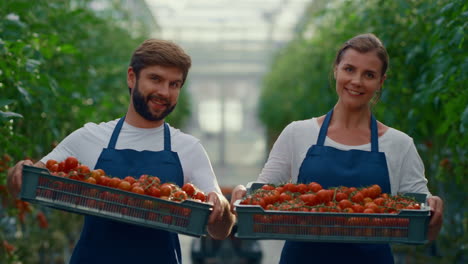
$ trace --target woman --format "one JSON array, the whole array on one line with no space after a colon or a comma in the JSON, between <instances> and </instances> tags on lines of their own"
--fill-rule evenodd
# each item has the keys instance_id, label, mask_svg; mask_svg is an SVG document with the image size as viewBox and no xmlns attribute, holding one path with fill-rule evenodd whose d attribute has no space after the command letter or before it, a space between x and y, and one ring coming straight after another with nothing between
<instances>
[{"instance_id":1,"label":"woman","mask_svg":"<svg viewBox=\"0 0 468 264\"><path fill-rule=\"evenodd\" d=\"M380 40L374 34L362 34L354 37L345 43L337 53L334 63L334 75L338 100L333 109L323 116L306 120L293 122L284 129L272 148L269 158L257 180L258 182L279 184L287 182L308 183L314 181L326 188L334 186L366 186L377 184L381 186L383 192L395 194L399 192L417 192L429 194L427 180L424 175L424 166L411 137L376 120L372 114L371 107L380 94L386 75L388 64L388 55ZM362 263L393 263L393 256L389 244L325 243L286 241L281 256L280 263L308 263L313 260L320 264L322 260L332 264L338 261L358 261ZM442 225L443 202L439 197L430 196L427 200L432 212L428 236L431 241L435 239ZM233 190L231 205L238 199L245 195L246 190L244 186L240 185Z\"/></svg>"}]
</instances>

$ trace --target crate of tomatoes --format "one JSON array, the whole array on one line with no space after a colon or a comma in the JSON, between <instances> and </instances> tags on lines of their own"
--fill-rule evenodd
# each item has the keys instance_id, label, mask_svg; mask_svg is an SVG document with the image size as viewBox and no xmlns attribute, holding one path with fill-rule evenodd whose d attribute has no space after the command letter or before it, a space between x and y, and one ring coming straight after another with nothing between
<instances>
[{"instance_id":1,"label":"crate of tomatoes","mask_svg":"<svg viewBox=\"0 0 468 264\"><path fill-rule=\"evenodd\" d=\"M423 244L427 242L426 236L430 214L430 208L425 204L426 194L415 193L393 196L382 192L380 186L376 185L361 188L349 187L339 187L324 189L319 183L313 182L308 184L296 184L290 183L279 185L252 183L248 185L247 194L244 198L235 202L235 207L238 217L237 237L247 239L270 239L324 242L384 243Z\"/></svg>"},{"instance_id":2,"label":"crate of tomatoes","mask_svg":"<svg viewBox=\"0 0 468 264\"><path fill-rule=\"evenodd\" d=\"M206 235L206 225L213 206L206 202L206 197L204 193L191 183L187 183L180 187L173 183L161 183L159 177L144 174L138 177L128 176L123 179L107 175L102 169L91 170L86 166L81 164L73 157L69 157L64 161L58 162L50 159L46 164L47 169L30 166L23 166L23 182L20 195L23 200L66 211L87 215L97 216L132 224L165 230L198 237Z\"/></svg>"}]
</instances>

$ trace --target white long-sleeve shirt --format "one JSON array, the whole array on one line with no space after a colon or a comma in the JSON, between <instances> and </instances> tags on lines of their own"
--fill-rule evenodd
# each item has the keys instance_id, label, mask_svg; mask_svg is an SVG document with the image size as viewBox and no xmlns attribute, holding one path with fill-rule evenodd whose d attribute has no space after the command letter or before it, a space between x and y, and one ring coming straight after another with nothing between
<instances>
[{"instance_id":1,"label":"white long-sleeve shirt","mask_svg":"<svg viewBox=\"0 0 468 264\"><path fill-rule=\"evenodd\" d=\"M119 119L107 122L103 122L99 124L91 123L86 124L69 135L50 153L41 159L41 162L46 163L50 158L59 161L64 160L69 156L74 156L83 164L92 169L94 168L103 149L107 147L113 131ZM191 182L206 193L213 191L221 192L211 164L205 150L198 139L179 130L169 126L172 146L172 151L177 152L182 166L184 177L184 183ZM124 122L115 147L117 149L131 149L139 151L147 150L152 151L159 151L164 149L164 129L163 125L156 128L140 128L132 126ZM137 177L140 175L133 175Z\"/></svg>"},{"instance_id":2,"label":"white long-sleeve shirt","mask_svg":"<svg viewBox=\"0 0 468 264\"><path fill-rule=\"evenodd\" d=\"M308 150L311 146L316 144L320 128L316 118L306 120L296 121L289 124L282 132L275 143L271 151L267 162L258 177L257 182L278 184L288 182L296 183L298 178L299 170ZM383 135L379 137L379 152L385 153L389 174L391 189L391 194L411 192L424 193L429 194L427 186L427 180L424 174L424 165L417 151L412 138L402 132L390 127ZM351 146L338 143L326 136L324 144L342 150L347 150L354 149L371 151L371 143L357 146Z\"/></svg>"}]
</instances>

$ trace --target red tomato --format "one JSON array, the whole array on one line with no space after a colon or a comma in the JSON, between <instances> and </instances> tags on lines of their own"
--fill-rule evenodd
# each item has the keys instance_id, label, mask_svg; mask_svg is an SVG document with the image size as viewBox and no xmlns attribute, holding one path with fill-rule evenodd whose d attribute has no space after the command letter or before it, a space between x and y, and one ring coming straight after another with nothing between
<instances>
[{"instance_id":1,"label":"red tomato","mask_svg":"<svg viewBox=\"0 0 468 264\"><path fill-rule=\"evenodd\" d=\"M65 172L65 161L61 161L60 163L59 161L58 171L61 172Z\"/></svg>"},{"instance_id":2,"label":"red tomato","mask_svg":"<svg viewBox=\"0 0 468 264\"><path fill-rule=\"evenodd\" d=\"M360 192L358 192L354 194L351 198L352 201L356 203L360 203L363 202L364 197L362 193Z\"/></svg>"},{"instance_id":3,"label":"red tomato","mask_svg":"<svg viewBox=\"0 0 468 264\"><path fill-rule=\"evenodd\" d=\"M379 213L380 212L380 208L373 202L369 202L367 203L366 203L364 207L366 208L364 209L369 209L369 208L373 210L375 213Z\"/></svg>"},{"instance_id":4,"label":"red tomato","mask_svg":"<svg viewBox=\"0 0 468 264\"><path fill-rule=\"evenodd\" d=\"M135 178L131 176L127 176L122 180L124 180L130 183L131 185L136 182Z\"/></svg>"},{"instance_id":5,"label":"red tomato","mask_svg":"<svg viewBox=\"0 0 468 264\"><path fill-rule=\"evenodd\" d=\"M88 166L82 164L78 166L76 170L79 172L77 173L84 174L89 174L90 172L90 170Z\"/></svg>"},{"instance_id":6,"label":"red tomato","mask_svg":"<svg viewBox=\"0 0 468 264\"><path fill-rule=\"evenodd\" d=\"M268 204L273 204L279 201L280 193L275 189L270 191L264 196L264 197L265 202Z\"/></svg>"},{"instance_id":7,"label":"red tomato","mask_svg":"<svg viewBox=\"0 0 468 264\"><path fill-rule=\"evenodd\" d=\"M368 188L368 193L369 197L371 197L373 199L377 198L382 192L381 187L379 185L375 184L373 185L372 186Z\"/></svg>"},{"instance_id":8,"label":"red tomato","mask_svg":"<svg viewBox=\"0 0 468 264\"><path fill-rule=\"evenodd\" d=\"M186 194L190 197L191 197L195 194L196 190L195 186L191 183L186 183L182 186L182 190L185 191Z\"/></svg>"},{"instance_id":9,"label":"red tomato","mask_svg":"<svg viewBox=\"0 0 468 264\"><path fill-rule=\"evenodd\" d=\"M333 192L334 191L330 190L321 189L316 193L317 199L319 203L326 203L332 200L333 196Z\"/></svg>"},{"instance_id":10,"label":"red tomato","mask_svg":"<svg viewBox=\"0 0 468 264\"><path fill-rule=\"evenodd\" d=\"M373 202L378 205L381 206L383 206L385 202L385 199L381 197L374 199Z\"/></svg>"},{"instance_id":11,"label":"red tomato","mask_svg":"<svg viewBox=\"0 0 468 264\"><path fill-rule=\"evenodd\" d=\"M147 174L143 174L139 177L138 181L141 182L146 182L150 176Z\"/></svg>"},{"instance_id":12,"label":"red tomato","mask_svg":"<svg viewBox=\"0 0 468 264\"><path fill-rule=\"evenodd\" d=\"M266 208L266 204L264 199L260 197L256 197L252 199L252 204L254 205L258 205L262 207L262 208Z\"/></svg>"},{"instance_id":13,"label":"red tomato","mask_svg":"<svg viewBox=\"0 0 468 264\"><path fill-rule=\"evenodd\" d=\"M363 213L367 213L371 214L372 213L376 213L374 209L370 208L365 208L367 209L364 209Z\"/></svg>"},{"instance_id":14,"label":"red tomato","mask_svg":"<svg viewBox=\"0 0 468 264\"><path fill-rule=\"evenodd\" d=\"M303 194L298 197L305 203L305 204L309 206L313 206L317 204L316 197L316 195L311 193L307 193L309 194Z\"/></svg>"},{"instance_id":15,"label":"red tomato","mask_svg":"<svg viewBox=\"0 0 468 264\"><path fill-rule=\"evenodd\" d=\"M323 188L322 187L320 184L319 184L315 182L312 182L308 184L310 190L316 193Z\"/></svg>"},{"instance_id":16,"label":"red tomato","mask_svg":"<svg viewBox=\"0 0 468 264\"><path fill-rule=\"evenodd\" d=\"M338 202L340 202L341 200L348 199L348 194L347 194L344 192L338 192L337 194L336 192L335 199Z\"/></svg>"},{"instance_id":17,"label":"red tomato","mask_svg":"<svg viewBox=\"0 0 468 264\"><path fill-rule=\"evenodd\" d=\"M166 224L172 224L172 216L170 215L164 215L162 218L162 222Z\"/></svg>"},{"instance_id":18,"label":"red tomato","mask_svg":"<svg viewBox=\"0 0 468 264\"><path fill-rule=\"evenodd\" d=\"M338 202L339 207L343 210L347 208L352 208L352 202L346 199L342 199L344 200L339 201L339 204Z\"/></svg>"},{"instance_id":19,"label":"red tomato","mask_svg":"<svg viewBox=\"0 0 468 264\"><path fill-rule=\"evenodd\" d=\"M40 228L45 229L47 229L49 225L48 224L47 218L46 217L43 212L39 211L36 217L37 217L37 219L39 223Z\"/></svg>"},{"instance_id":20,"label":"red tomato","mask_svg":"<svg viewBox=\"0 0 468 264\"><path fill-rule=\"evenodd\" d=\"M104 170L102 169L96 169L97 172L101 175L106 175Z\"/></svg>"},{"instance_id":21,"label":"red tomato","mask_svg":"<svg viewBox=\"0 0 468 264\"><path fill-rule=\"evenodd\" d=\"M291 183L287 183L283 186L286 191L289 191L293 193L298 192L298 186L295 184Z\"/></svg>"},{"instance_id":22,"label":"red tomato","mask_svg":"<svg viewBox=\"0 0 468 264\"><path fill-rule=\"evenodd\" d=\"M123 182L122 180L118 186L118 188L122 190L129 191L131 188L131 184L127 181L123 180Z\"/></svg>"},{"instance_id":23,"label":"red tomato","mask_svg":"<svg viewBox=\"0 0 468 264\"><path fill-rule=\"evenodd\" d=\"M89 199L88 201L87 199L86 205L87 207L92 208L96 208L97 206L97 201L95 200Z\"/></svg>"},{"instance_id":24,"label":"red tomato","mask_svg":"<svg viewBox=\"0 0 468 264\"><path fill-rule=\"evenodd\" d=\"M364 198L369 197L369 193L368 188L362 188L360 191L360 192L363 196Z\"/></svg>"},{"instance_id":25,"label":"red tomato","mask_svg":"<svg viewBox=\"0 0 468 264\"><path fill-rule=\"evenodd\" d=\"M159 197L161 196L160 191L160 189L156 187L152 186L147 189L147 194L154 197Z\"/></svg>"},{"instance_id":26,"label":"red tomato","mask_svg":"<svg viewBox=\"0 0 468 264\"><path fill-rule=\"evenodd\" d=\"M105 186L109 186L110 182L110 178L107 176L100 176L97 181L97 184Z\"/></svg>"},{"instance_id":27,"label":"red tomato","mask_svg":"<svg viewBox=\"0 0 468 264\"><path fill-rule=\"evenodd\" d=\"M144 189L142 187L138 186L134 186L133 188L132 186L131 192L133 192L139 194L145 194Z\"/></svg>"},{"instance_id":28,"label":"red tomato","mask_svg":"<svg viewBox=\"0 0 468 264\"><path fill-rule=\"evenodd\" d=\"M110 179L109 183L109 187L118 188L119 185L122 180L121 179L117 177L114 177Z\"/></svg>"},{"instance_id":29,"label":"red tomato","mask_svg":"<svg viewBox=\"0 0 468 264\"><path fill-rule=\"evenodd\" d=\"M269 191L269 190L273 190L276 188L272 185L270 184L266 184L262 186L261 189Z\"/></svg>"},{"instance_id":30,"label":"red tomato","mask_svg":"<svg viewBox=\"0 0 468 264\"><path fill-rule=\"evenodd\" d=\"M373 202L373 199L369 197L365 197L362 202L364 204L371 202Z\"/></svg>"},{"instance_id":31,"label":"red tomato","mask_svg":"<svg viewBox=\"0 0 468 264\"><path fill-rule=\"evenodd\" d=\"M55 160L51 159L47 161L46 164L46 168L50 170L51 171L52 166L57 164L58 166L58 162Z\"/></svg>"},{"instance_id":32,"label":"red tomato","mask_svg":"<svg viewBox=\"0 0 468 264\"><path fill-rule=\"evenodd\" d=\"M305 184L298 184L297 187L297 191L302 194L306 193L309 189L307 185Z\"/></svg>"},{"instance_id":33,"label":"red tomato","mask_svg":"<svg viewBox=\"0 0 468 264\"><path fill-rule=\"evenodd\" d=\"M292 200L292 196L289 194L284 192L280 194L279 199L280 202L288 201Z\"/></svg>"},{"instance_id":34,"label":"red tomato","mask_svg":"<svg viewBox=\"0 0 468 264\"><path fill-rule=\"evenodd\" d=\"M356 203L352 205L352 208L354 212L358 213L362 213L364 211L364 207L361 205Z\"/></svg>"},{"instance_id":35,"label":"red tomato","mask_svg":"<svg viewBox=\"0 0 468 264\"><path fill-rule=\"evenodd\" d=\"M165 183L160 186L160 194L161 196L165 196L169 197L171 194L173 190L173 189L172 185L174 184L169 183Z\"/></svg>"},{"instance_id":36,"label":"red tomato","mask_svg":"<svg viewBox=\"0 0 468 264\"><path fill-rule=\"evenodd\" d=\"M147 209L151 209L155 206L154 205L153 201L147 200L145 200L143 204L143 207Z\"/></svg>"},{"instance_id":37,"label":"red tomato","mask_svg":"<svg viewBox=\"0 0 468 264\"><path fill-rule=\"evenodd\" d=\"M90 177L92 177L96 179L97 181L99 177L103 175L97 170L92 170L90 173Z\"/></svg>"},{"instance_id":38,"label":"red tomato","mask_svg":"<svg viewBox=\"0 0 468 264\"><path fill-rule=\"evenodd\" d=\"M96 184L96 182L95 178L91 177L88 177L85 181L85 182L93 184Z\"/></svg>"},{"instance_id":39,"label":"red tomato","mask_svg":"<svg viewBox=\"0 0 468 264\"><path fill-rule=\"evenodd\" d=\"M244 198L240 203L240 204L245 205L251 205L252 203L252 197L250 196L248 196Z\"/></svg>"},{"instance_id":40,"label":"red tomato","mask_svg":"<svg viewBox=\"0 0 468 264\"><path fill-rule=\"evenodd\" d=\"M197 199L201 201L204 202L206 201L206 197L204 193L202 191L198 191L194 196L194 197L192 198Z\"/></svg>"},{"instance_id":41,"label":"red tomato","mask_svg":"<svg viewBox=\"0 0 468 264\"><path fill-rule=\"evenodd\" d=\"M78 164L79 163L77 158L72 156L70 156L66 158L65 162L64 166L65 164L64 170L65 168L65 172L67 172L71 170L73 170L77 168Z\"/></svg>"},{"instance_id":42,"label":"red tomato","mask_svg":"<svg viewBox=\"0 0 468 264\"><path fill-rule=\"evenodd\" d=\"M150 179L150 184L153 186L159 186L160 184L160 179L158 177L154 176L153 175Z\"/></svg>"},{"instance_id":43,"label":"red tomato","mask_svg":"<svg viewBox=\"0 0 468 264\"><path fill-rule=\"evenodd\" d=\"M59 164L57 163L55 164L53 164L49 169L48 167L49 171L54 172L59 172Z\"/></svg>"},{"instance_id":44,"label":"red tomato","mask_svg":"<svg viewBox=\"0 0 468 264\"><path fill-rule=\"evenodd\" d=\"M284 192L285 191L284 187L280 186L279 186L275 188L280 194Z\"/></svg>"},{"instance_id":45,"label":"red tomato","mask_svg":"<svg viewBox=\"0 0 468 264\"><path fill-rule=\"evenodd\" d=\"M74 170L72 170L67 173L68 178L76 180L82 180L78 174L78 172Z\"/></svg>"},{"instance_id":46,"label":"red tomato","mask_svg":"<svg viewBox=\"0 0 468 264\"><path fill-rule=\"evenodd\" d=\"M184 190L180 190L175 192L172 194L173 199L177 201L183 201L187 199L188 197L187 193Z\"/></svg>"},{"instance_id":47,"label":"red tomato","mask_svg":"<svg viewBox=\"0 0 468 264\"><path fill-rule=\"evenodd\" d=\"M347 189L347 193L350 194L354 192L358 191L356 187L350 187Z\"/></svg>"}]
</instances>

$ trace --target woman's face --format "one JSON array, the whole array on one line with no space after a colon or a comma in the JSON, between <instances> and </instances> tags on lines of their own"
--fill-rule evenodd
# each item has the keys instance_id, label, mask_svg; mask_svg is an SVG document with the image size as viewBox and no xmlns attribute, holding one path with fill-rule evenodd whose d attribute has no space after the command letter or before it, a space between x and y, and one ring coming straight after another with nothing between
<instances>
[{"instance_id":1,"label":"woman's face","mask_svg":"<svg viewBox=\"0 0 468 264\"><path fill-rule=\"evenodd\" d=\"M380 90L386 77L384 74L382 77L382 68L383 64L377 55L375 51L362 53L350 48L345 51L342 55L341 61L334 67L334 76L336 80L336 91L339 97L339 103L342 103L351 108L357 108L368 107L369 103L374 96L376 92Z\"/></svg>"}]
</instances>

